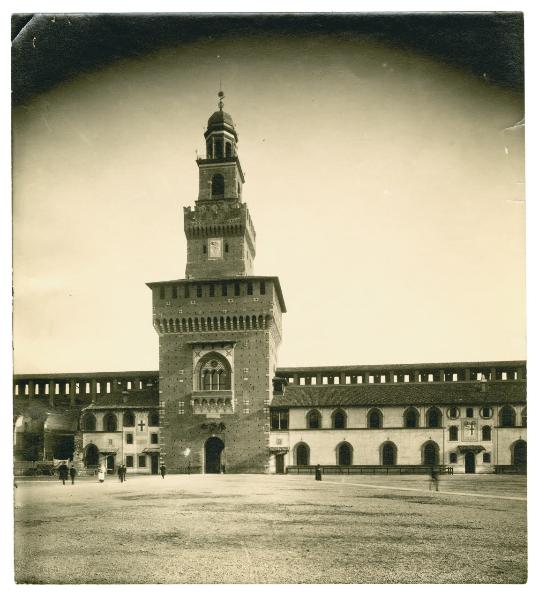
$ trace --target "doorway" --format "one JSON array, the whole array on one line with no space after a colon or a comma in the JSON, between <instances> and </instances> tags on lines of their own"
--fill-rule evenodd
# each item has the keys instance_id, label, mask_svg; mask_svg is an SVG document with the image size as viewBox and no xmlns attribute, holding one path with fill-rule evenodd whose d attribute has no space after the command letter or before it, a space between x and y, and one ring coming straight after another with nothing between
<instances>
[{"instance_id":1,"label":"doorway","mask_svg":"<svg viewBox=\"0 0 539 600\"><path fill-rule=\"evenodd\" d=\"M156 475L159 473L159 456L157 453L153 453L150 458L151 462L151 474Z\"/></svg>"},{"instance_id":2,"label":"doorway","mask_svg":"<svg viewBox=\"0 0 539 600\"><path fill-rule=\"evenodd\" d=\"M221 473L221 455L224 448L224 443L219 437L210 437L205 444L205 473Z\"/></svg>"},{"instance_id":3,"label":"doorway","mask_svg":"<svg viewBox=\"0 0 539 600\"><path fill-rule=\"evenodd\" d=\"M106 466L107 472L108 474L112 474L114 473L115 463L115 459L114 455L107 455L106 460Z\"/></svg>"},{"instance_id":4,"label":"doorway","mask_svg":"<svg viewBox=\"0 0 539 600\"><path fill-rule=\"evenodd\" d=\"M474 453L470 451L465 454L465 473L475 473L476 469L475 453L474 455Z\"/></svg>"},{"instance_id":5,"label":"doorway","mask_svg":"<svg viewBox=\"0 0 539 600\"><path fill-rule=\"evenodd\" d=\"M284 454L277 454L275 457L276 473L279 474L284 474Z\"/></svg>"}]
</instances>

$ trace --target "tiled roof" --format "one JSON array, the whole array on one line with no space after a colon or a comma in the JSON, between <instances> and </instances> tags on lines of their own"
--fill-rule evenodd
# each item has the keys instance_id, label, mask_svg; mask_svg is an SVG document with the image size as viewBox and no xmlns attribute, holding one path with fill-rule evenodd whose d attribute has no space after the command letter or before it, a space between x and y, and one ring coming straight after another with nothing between
<instances>
[{"instance_id":1,"label":"tiled roof","mask_svg":"<svg viewBox=\"0 0 539 600\"><path fill-rule=\"evenodd\" d=\"M483 392L481 382L412 383L392 384L325 385L321 386L307 385L287 385L283 395L274 395L272 406L289 407L367 406L432 405L447 405L461 403L475 405L488 403L492 404L519 403L526 402L526 382L488 382Z\"/></svg>"},{"instance_id":2,"label":"tiled roof","mask_svg":"<svg viewBox=\"0 0 539 600\"><path fill-rule=\"evenodd\" d=\"M159 391L157 386L151 388L147 388L142 390L132 390L122 393L117 393L103 394L98 396L95 402L87 406L84 410L89 410L101 408L136 408L134 407L147 408L158 407L159 403Z\"/></svg>"}]
</instances>

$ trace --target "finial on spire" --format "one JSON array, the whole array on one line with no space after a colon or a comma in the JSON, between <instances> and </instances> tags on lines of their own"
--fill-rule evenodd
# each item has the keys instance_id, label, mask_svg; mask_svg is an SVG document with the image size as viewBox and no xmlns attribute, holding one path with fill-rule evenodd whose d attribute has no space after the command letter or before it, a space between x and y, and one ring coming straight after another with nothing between
<instances>
[{"instance_id":1,"label":"finial on spire","mask_svg":"<svg viewBox=\"0 0 539 600\"><path fill-rule=\"evenodd\" d=\"M221 81L220 83L220 90L218 93L219 100L218 105L219 109L222 111L224 105L223 100L223 99L225 96L225 95L221 88Z\"/></svg>"}]
</instances>

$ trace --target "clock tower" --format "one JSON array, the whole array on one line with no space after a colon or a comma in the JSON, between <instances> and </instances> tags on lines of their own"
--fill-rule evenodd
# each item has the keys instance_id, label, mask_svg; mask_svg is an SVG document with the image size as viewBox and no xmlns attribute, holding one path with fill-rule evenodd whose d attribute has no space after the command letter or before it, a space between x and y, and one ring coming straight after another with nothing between
<instances>
[{"instance_id":1,"label":"clock tower","mask_svg":"<svg viewBox=\"0 0 539 600\"><path fill-rule=\"evenodd\" d=\"M216 473L263 473L271 470L276 462L269 447L270 413L278 348L282 335L281 316L286 310L278 278L274 276L257 276L252 273L255 254L255 231L247 206L242 199L244 177L237 151L238 136L231 116L223 111L223 93L219 92L219 109L210 116L205 134L206 156L197 158L199 174L199 193L194 207L184 207L184 229L187 240L187 258L185 279L149 283L152 293L154 327L159 336L160 459L169 472Z\"/></svg>"},{"instance_id":2,"label":"clock tower","mask_svg":"<svg viewBox=\"0 0 539 600\"><path fill-rule=\"evenodd\" d=\"M242 204L242 187L245 181L237 150L238 136L231 116L223 110L223 92L219 92L219 109L210 116L205 134L206 148L206 158L197 157L199 173L199 194L193 210L190 206L184 209L184 229L187 240L187 254L186 275L187 279L236 275L243 276L252 274L255 254L255 231L246 204Z\"/></svg>"}]
</instances>

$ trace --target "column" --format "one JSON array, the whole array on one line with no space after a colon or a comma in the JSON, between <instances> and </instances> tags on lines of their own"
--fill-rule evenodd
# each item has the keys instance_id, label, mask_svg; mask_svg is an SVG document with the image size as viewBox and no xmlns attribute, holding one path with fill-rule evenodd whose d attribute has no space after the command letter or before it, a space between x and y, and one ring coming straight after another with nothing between
<instances>
[{"instance_id":1,"label":"column","mask_svg":"<svg viewBox=\"0 0 539 600\"><path fill-rule=\"evenodd\" d=\"M55 388L55 384L54 380L49 380L49 405L52 409L54 406Z\"/></svg>"},{"instance_id":2,"label":"column","mask_svg":"<svg viewBox=\"0 0 539 600\"><path fill-rule=\"evenodd\" d=\"M76 390L75 385L75 381L74 379L70 379L69 384L69 391L70 407L74 407L75 405L75 394Z\"/></svg>"},{"instance_id":3,"label":"column","mask_svg":"<svg viewBox=\"0 0 539 600\"><path fill-rule=\"evenodd\" d=\"M95 403L96 399L96 390L97 386L96 385L96 381L93 377L90 382L90 389L91 399L91 403Z\"/></svg>"}]
</instances>

